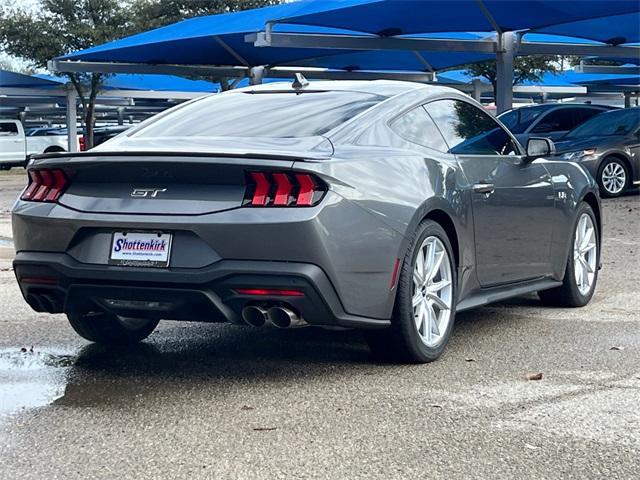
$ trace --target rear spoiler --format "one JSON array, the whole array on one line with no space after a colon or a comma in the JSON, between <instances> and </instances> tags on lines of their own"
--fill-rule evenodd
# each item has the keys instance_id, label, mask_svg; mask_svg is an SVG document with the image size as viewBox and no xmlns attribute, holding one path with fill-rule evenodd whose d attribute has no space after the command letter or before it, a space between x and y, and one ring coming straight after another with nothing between
<instances>
[{"instance_id":1,"label":"rear spoiler","mask_svg":"<svg viewBox=\"0 0 640 480\"><path fill-rule=\"evenodd\" d=\"M108 150L111 140L95 149L82 152L59 152L37 155L33 157L35 163L45 160L65 158L81 162L86 159L94 160L101 157L162 157L243 158L273 160L300 161L321 161L330 159L334 152L333 144L326 137L311 137L276 139L247 139L223 138L215 139L220 143L208 144L199 144L195 141L193 146L202 148L198 149L190 148L189 144L183 140L184 148L150 148L141 142L137 145L119 145L120 141L112 146L118 150ZM243 146L240 148L236 147L237 143Z\"/></svg>"},{"instance_id":2,"label":"rear spoiler","mask_svg":"<svg viewBox=\"0 0 640 480\"><path fill-rule=\"evenodd\" d=\"M83 163L86 161L94 161L98 158L106 158L115 159L119 158L146 157L152 157L157 159L158 157L173 158L179 157L186 158L239 158L292 161L321 161L331 159L330 155L295 154L254 152L246 153L219 153L197 152L171 151L165 151L107 152L94 152L90 150L89 151L72 153L66 152L56 152L44 154L40 154L32 156L30 165L37 165L41 163L53 163L49 160L68 160L64 163Z\"/></svg>"}]
</instances>

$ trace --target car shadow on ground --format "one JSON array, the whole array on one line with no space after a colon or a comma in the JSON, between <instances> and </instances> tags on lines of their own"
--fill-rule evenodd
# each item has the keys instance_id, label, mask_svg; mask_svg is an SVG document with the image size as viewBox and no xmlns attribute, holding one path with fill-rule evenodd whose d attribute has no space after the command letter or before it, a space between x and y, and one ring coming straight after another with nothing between
<instances>
[{"instance_id":1,"label":"car shadow on ground","mask_svg":"<svg viewBox=\"0 0 640 480\"><path fill-rule=\"evenodd\" d=\"M484 309L477 309L459 315L451 341L444 356L435 363L428 365L410 365L377 361L370 352L361 332L353 330L333 331L311 328L285 330L178 322L167 322L145 342L121 347L108 347L92 344L81 348L67 374L64 395L55 401L57 405L76 406L99 405L106 403L124 403L136 396L153 396L159 391L202 385L217 392L244 388L248 384L314 384L356 376L368 376L370 382L379 377L382 381L390 375L408 374L412 369L427 368L430 375L439 376L452 368L452 363L465 362L470 344L481 343L505 329L517 329L518 322L527 320L516 315L498 316Z\"/></svg>"}]
</instances>

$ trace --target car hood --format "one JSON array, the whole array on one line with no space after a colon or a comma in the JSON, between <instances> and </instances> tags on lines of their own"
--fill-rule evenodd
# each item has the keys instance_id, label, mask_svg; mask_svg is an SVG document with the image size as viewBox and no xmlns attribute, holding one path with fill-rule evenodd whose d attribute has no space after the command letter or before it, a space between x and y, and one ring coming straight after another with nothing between
<instances>
[{"instance_id":1,"label":"car hood","mask_svg":"<svg viewBox=\"0 0 640 480\"><path fill-rule=\"evenodd\" d=\"M559 154L593 148L608 146L612 144L619 144L625 136L617 135L615 136L607 135L605 136L597 136L582 138L570 139L564 138L555 142L556 152Z\"/></svg>"}]
</instances>

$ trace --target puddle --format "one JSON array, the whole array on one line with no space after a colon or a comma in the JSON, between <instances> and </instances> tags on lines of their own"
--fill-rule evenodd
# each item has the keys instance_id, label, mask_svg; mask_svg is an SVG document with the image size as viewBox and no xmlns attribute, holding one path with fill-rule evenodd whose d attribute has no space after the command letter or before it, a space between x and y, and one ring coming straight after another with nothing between
<instances>
[{"instance_id":1,"label":"puddle","mask_svg":"<svg viewBox=\"0 0 640 480\"><path fill-rule=\"evenodd\" d=\"M16 348L0 350L0 416L20 411L20 410L48 405L64 394L66 382L66 373L75 361L75 356L65 352L49 352L27 349Z\"/></svg>"},{"instance_id":2,"label":"puddle","mask_svg":"<svg viewBox=\"0 0 640 480\"><path fill-rule=\"evenodd\" d=\"M6 247L13 248L14 245L12 240L2 237L0 237L0 247Z\"/></svg>"}]
</instances>

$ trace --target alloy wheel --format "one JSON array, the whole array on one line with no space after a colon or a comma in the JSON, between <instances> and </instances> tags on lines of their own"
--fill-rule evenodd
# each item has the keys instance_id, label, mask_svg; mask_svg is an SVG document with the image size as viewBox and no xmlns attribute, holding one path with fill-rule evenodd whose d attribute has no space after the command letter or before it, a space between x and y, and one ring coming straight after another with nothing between
<instances>
[{"instance_id":1,"label":"alloy wheel","mask_svg":"<svg viewBox=\"0 0 640 480\"><path fill-rule=\"evenodd\" d=\"M616 195L622 192L626 184L626 173L624 167L619 163L615 161L612 161L605 166L602 172L602 184L607 192L612 195Z\"/></svg>"},{"instance_id":2,"label":"alloy wheel","mask_svg":"<svg viewBox=\"0 0 640 480\"><path fill-rule=\"evenodd\" d=\"M417 255L413 272L413 284L412 303L415 325L419 336L422 342L429 347L436 347L442 342L452 317L453 298L452 267L448 253L442 241L434 236L429 236L423 242Z\"/></svg>"},{"instance_id":3,"label":"alloy wheel","mask_svg":"<svg viewBox=\"0 0 640 480\"><path fill-rule=\"evenodd\" d=\"M587 213L583 213L580 218L577 225L574 240L574 273L577 287L581 295L587 295L590 291L594 282L597 265L597 251L596 232L592 218Z\"/></svg>"}]
</instances>

